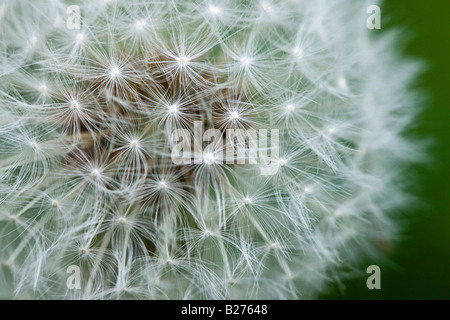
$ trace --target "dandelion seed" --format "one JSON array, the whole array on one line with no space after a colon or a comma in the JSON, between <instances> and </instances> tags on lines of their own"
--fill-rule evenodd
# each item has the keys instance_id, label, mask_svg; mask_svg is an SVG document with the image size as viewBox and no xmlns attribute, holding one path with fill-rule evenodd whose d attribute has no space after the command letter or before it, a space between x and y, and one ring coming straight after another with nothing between
<instances>
[{"instance_id":1,"label":"dandelion seed","mask_svg":"<svg viewBox=\"0 0 450 320\"><path fill-rule=\"evenodd\" d=\"M286 109L287 113L290 113L294 111L295 110L295 106L292 104L288 104L287 106L286 104Z\"/></svg>"},{"instance_id":2,"label":"dandelion seed","mask_svg":"<svg viewBox=\"0 0 450 320\"><path fill-rule=\"evenodd\" d=\"M110 72L111 78L115 78L119 76L120 76L121 72L119 68L115 67L113 67Z\"/></svg>"},{"instance_id":3,"label":"dandelion seed","mask_svg":"<svg viewBox=\"0 0 450 320\"><path fill-rule=\"evenodd\" d=\"M335 133L336 129L335 127L329 127L327 131L329 135L331 135Z\"/></svg>"},{"instance_id":4,"label":"dandelion seed","mask_svg":"<svg viewBox=\"0 0 450 320\"><path fill-rule=\"evenodd\" d=\"M204 163L208 165L211 165L215 163L215 159L213 154L211 153L206 153L203 157Z\"/></svg>"},{"instance_id":5,"label":"dandelion seed","mask_svg":"<svg viewBox=\"0 0 450 320\"><path fill-rule=\"evenodd\" d=\"M240 59L241 65L241 66L246 67L248 67L252 63L251 59L247 57L244 57Z\"/></svg>"},{"instance_id":6,"label":"dandelion seed","mask_svg":"<svg viewBox=\"0 0 450 320\"><path fill-rule=\"evenodd\" d=\"M342 76L338 78L337 83L338 87L343 90L346 91L348 90L348 87L347 80L343 77Z\"/></svg>"},{"instance_id":7,"label":"dandelion seed","mask_svg":"<svg viewBox=\"0 0 450 320\"><path fill-rule=\"evenodd\" d=\"M63 22L61 18L60 17L56 17L54 21L53 25L55 28L59 28L61 26Z\"/></svg>"},{"instance_id":8,"label":"dandelion seed","mask_svg":"<svg viewBox=\"0 0 450 320\"><path fill-rule=\"evenodd\" d=\"M236 120L240 118L240 115L236 112L234 111L230 113L230 115L231 119Z\"/></svg>"},{"instance_id":9,"label":"dandelion seed","mask_svg":"<svg viewBox=\"0 0 450 320\"><path fill-rule=\"evenodd\" d=\"M303 190L304 194L309 195L312 193L312 188L307 186L307 188L306 186Z\"/></svg>"},{"instance_id":10,"label":"dandelion seed","mask_svg":"<svg viewBox=\"0 0 450 320\"><path fill-rule=\"evenodd\" d=\"M97 178L100 176L100 171L97 169L93 169L91 173L92 177Z\"/></svg>"},{"instance_id":11,"label":"dandelion seed","mask_svg":"<svg viewBox=\"0 0 450 320\"><path fill-rule=\"evenodd\" d=\"M262 9L266 12L268 13L272 13L273 9L271 5L267 3L263 2L261 5Z\"/></svg>"},{"instance_id":12,"label":"dandelion seed","mask_svg":"<svg viewBox=\"0 0 450 320\"><path fill-rule=\"evenodd\" d=\"M163 181L162 180L159 184L159 189L162 190L166 189L167 188L167 184Z\"/></svg>"},{"instance_id":13,"label":"dandelion seed","mask_svg":"<svg viewBox=\"0 0 450 320\"><path fill-rule=\"evenodd\" d=\"M296 46L292 50L292 54L295 58L299 60L300 59L303 57L303 50Z\"/></svg>"},{"instance_id":14,"label":"dandelion seed","mask_svg":"<svg viewBox=\"0 0 450 320\"><path fill-rule=\"evenodd\" d=\"M37 37L33 35L30 39L29 42L31 46L35 46L38 42L38 38Z\"/></svg>"},{"instance_id":15,"label":"dandelion seed","mask_svg":"<svg viewBox=\"0 0 450 320\"><path fill-rule=\"evenodd\" d=\"M210 7L209 5L208 11L211 15L215 16L219 14L220 12L220 8L216 6L212 5Z\"/></svg>"},{"instance_id":16,"label":"dandelion seed","mask_svg":"<svg viewBox=\"0 0 450 320\"><path fill-rule=\"evenodd\" d=\"M31 141L30 143L30 147L34 150L36 150L38 147L38 145L36 141Z\"/></svg>"},{"instance_id":17,"label":"dandelion seed","mask_svg":"<svg viewBox=\"0 0 450 320\"><path fill-rule=\"evenodd\" d=\"M176 105L170 105L168 108L168 110L169 114L173 115L177 113L178 109L178 106Z\"/></svg>"},{"instance_id":18,"label":"dandelion seed","mask_svg":"<svg viewBox=\"0 0 450 320\"><path fill-rule=\"evenodd\" d=\"M137 140L132 140L130 143L130 147L133 149L135 149L139 148L139 144Z\"/></svg>"},{"instance_id":19,"label":"dandelion seed","mask_svg":"<svg viewBox=\"0 0 450 320\"><path fill-rule=\"evenodd\" d=\"M78 110L79 106L78 102L76 101L72 101L71 104L71 109L74 110Z\"/></svg>"},{"instance_id":20,"label":"dandelion seed","mask_svg":"<svg viewBox=\"0 0 450 320\"><path fill-rule=\"evenodd\" d=\"M84 39L84 34L80 33L79 32L76 36L77 43L78 42L82 42Z\"/></svg>"},{"instance_id":21,"label":"dandelion seed","mask_svg":"<svg viewBox=\"0 0 450 320\"><path fill-rule=\"evenodd\" d=\"M146 24L145 20L139 20L137 21L136 21L135 25L136 29L141 30L139 31L143 30Z\"/></svg>"},{"instance_id":22,"label":"dandelion seed","mask_svg":"<svg viewBox=\"0 0 450 320\"><path fill-rule=\"evenodd\" d=\"M39 89L39 90L42 94L46 94L48 89L46 85L41 85Z\"/></svg>"}]
</instances>

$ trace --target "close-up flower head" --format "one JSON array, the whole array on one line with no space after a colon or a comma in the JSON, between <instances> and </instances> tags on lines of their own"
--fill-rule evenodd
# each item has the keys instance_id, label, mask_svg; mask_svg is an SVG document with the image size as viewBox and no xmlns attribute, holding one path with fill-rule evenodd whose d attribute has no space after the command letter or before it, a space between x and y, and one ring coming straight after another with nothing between
<instances>
[{"instance_id":1,"label":"close-up flower head","mask_svg":"<svg viewBox=\"0 0 450 320\"><path fill-rule=\"evenodd\" d=\"M413 132L429 101L427 93L415 85L429 66L427 60L406 55L402 50L415 33L388 26L392 18L381 1L325 0L158 0L0 0L0 299L30 299L283 300L318 299L350 279L361 279L365 290L380 289L380 272L386 272L391 249L404 235L417 207L427 202L414 190L419 182L413 168L432 161L427 149L434 143Z\"/></svg>"}]
</instances>

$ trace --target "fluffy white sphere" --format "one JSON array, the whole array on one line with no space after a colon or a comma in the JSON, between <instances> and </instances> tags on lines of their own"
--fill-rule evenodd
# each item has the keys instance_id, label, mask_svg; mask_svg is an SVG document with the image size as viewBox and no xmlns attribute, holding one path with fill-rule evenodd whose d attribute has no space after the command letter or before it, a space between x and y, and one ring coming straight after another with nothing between
<instances>
[{"instance_id":1,"label":"fluffy white sphere","mask_svg":"<svg viewBox=\"0 0 450 320\"><path fill-rule=\"evenodd\" d=\"M1 2L0 23L0 261L0 297L115 299L131 298L154 299L291 299L316 297L331 282L341 278L367 255L374 255L396 234L398 223L395 212L409 201L403 184L405 164L420 157L419 147L402 136L416 113L414 98L409 92L409 84L418 70L418 64L400 60L395 50L396 35L366 28L368 1L283 0L263 1L202 1L88 0L74 6L71 1L55 0L18 1L6 0ZM193 150L174 160L174 152ZM253 145L252 133L259 135Z\"/></svg>"}]
</instances>

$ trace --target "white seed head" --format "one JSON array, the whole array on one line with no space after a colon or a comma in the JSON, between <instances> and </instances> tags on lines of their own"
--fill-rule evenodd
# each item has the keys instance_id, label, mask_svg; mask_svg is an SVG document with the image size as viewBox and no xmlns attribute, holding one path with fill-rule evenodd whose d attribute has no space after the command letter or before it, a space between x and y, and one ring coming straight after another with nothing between
<instances>
[{"instance_id":1,"label":"white seed head","mask_svg":"<svg viewBox=\"0 0 450 320\"><path fill-rule=\"evenodd\" d=\"M409 87L421 65L396 53L396 34L384 30L382 40L360 22L368 18L366 1L340 1L260 0L256 1L212 0L191 1L109 0L71 1L54 0L0 1L0 225L0 263L6 259L9 270L0 277L1 297L114 299L129 291L138 299L282 299L315 298L334 281L341 281L347 270L359 270L364 252L373 252L381 241L394 238L398 218L393 214L410 202L401 174L420 158L422 145L403 133L417 113L418 94ZM67 284L66 264L77 259L84 273L82 289L70 291ZM73 18L81 18L68 9L81 9L82 27ZM218 130L219 134L207 137L208 129ZM252 147L251 134L255 130L257 142ZM347 265L337 266L336 256ZM47 10L49 2L57 5Z\"/></svg>"}]
</instances>

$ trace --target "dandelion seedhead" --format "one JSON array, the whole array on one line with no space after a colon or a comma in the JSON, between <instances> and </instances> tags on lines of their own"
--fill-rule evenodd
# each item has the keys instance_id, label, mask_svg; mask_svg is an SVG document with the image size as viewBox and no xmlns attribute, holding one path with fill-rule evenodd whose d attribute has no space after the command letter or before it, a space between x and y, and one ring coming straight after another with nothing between
<instances>
[{"instance_id":1,"label":"dandelion seedhead","mask_svg":"<svg viewBox=\"0 0 450 320\"><path fill-rule=\"evenodd\" d=\"M377 255L398 232L398 210L409 201L403 174L407 164L420 158L420 147L403 136L416 113L416 97L409 92L410 83L419 68L416 62L405 62L395 51L396 34L369 30L366 25L368 1L283 0L253 1L113 0L42 0L30 1L0 0L0 298L165 299L290 299L317 297L330 283L338 282L358 268L365 257Z\"/></svg>"}]
</instances>

